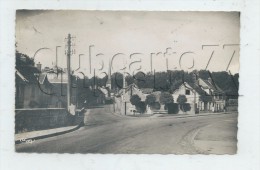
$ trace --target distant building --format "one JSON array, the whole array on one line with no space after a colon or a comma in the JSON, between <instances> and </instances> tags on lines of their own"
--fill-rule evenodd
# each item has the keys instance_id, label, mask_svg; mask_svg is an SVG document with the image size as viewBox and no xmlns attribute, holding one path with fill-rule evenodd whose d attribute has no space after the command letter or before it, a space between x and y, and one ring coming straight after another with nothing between
<instances>
[{"instance_id":1,"label":"distant building","mask_svg":"<svg viewBox=\"0 0 260 170\"><path fill-rule=\"evenodd\" d=\"M54 67L53 68L45 67L43 71L47 76L47 77L49 81L51 85L52 83L52 95L50 99L50 107L57 108L66 108L67 106L67 89L68 77L67 72L65 72L62 68ZM77 105L77 79L75 76L71 76L71 99L71 103L75 105Z\"/></svg>"}]
</instances>

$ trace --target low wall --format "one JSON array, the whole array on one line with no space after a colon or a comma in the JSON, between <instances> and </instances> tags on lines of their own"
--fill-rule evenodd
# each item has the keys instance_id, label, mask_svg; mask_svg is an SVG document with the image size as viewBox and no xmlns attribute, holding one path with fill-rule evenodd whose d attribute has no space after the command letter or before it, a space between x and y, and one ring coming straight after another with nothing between
<instances>
[{"instance_id":1,"label":"low wall","mask_svg":"<svg viewBox=\"0 0 260 170\"><path fill-rule=\"evenodd\" d=\"M236 105L232 106L227 106L226 109L227 112L237 112L238 110L238 106L234 106Z\"/></svg>"},{"instance_id":2,"label":"low wall","mask_svg":"<svg viewBox=\"0 0 260 170\"><path fill-rule=\"evenodd\" d=\"M29 131L42 130L61 127L76 125L82 122L84 118L83 111L79 112L74 116L68 113L66 109L64 108L34 108L32 109L16 109L15 112L15 133L27 132Z\"/></svg>"}]
</instances>

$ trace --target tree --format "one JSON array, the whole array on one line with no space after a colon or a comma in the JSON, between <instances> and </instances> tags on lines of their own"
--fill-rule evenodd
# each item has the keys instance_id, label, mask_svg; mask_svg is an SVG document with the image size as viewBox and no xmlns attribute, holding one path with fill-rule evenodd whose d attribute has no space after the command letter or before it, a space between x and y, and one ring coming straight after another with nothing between
<instances>
[{"instance_id":1,"label":"tree","mask_svg":"<svg viewBox=\"0 0 260 170\"><path fill-rule=\"evenodd\" d=\"M127 75L125 78L126 84L129 85L133 84L134 83L134 79L131 75Z\"/></svg>"},{"instance_id":2,"label":"tree","mask_svg":"<svg viewBox=\"0 0 260 170\"><path fill-rule=\"evenodd\" d=\"M177 114L179 111L179 105L176 103L170 103L172 104L168 104L168 113L171 114Z\"/></svg>"},{"instance_id":3,"label":"tree","mask_svg":"<svg viewBox=\"0 0 260 170\"><path fill-rule=\"evenodd\" d=\"M135 106L137 110L141 113L144 113L146 109L146 103L140 100L142 99L137 95L133 95L130 99L131 104Z\"/></svg>"},{"instance_id":4,"label":"tree","mask_svg":"<svg viewBox=\"0 0 260 170\"><path fill-rule=\"evenodd\" d=\"M133 95L130 99L131 104L135 106L136 106L141 102L141 98L137 95Z\"/></svg>"},{"instance_id":5,"label":"tree","mask_svg":"<svg viewBox=\"0 0 260 170\"><path fill-rule=\"evenodd\" d=\"M177 101L179 104L183 104L187 102L187 99L185 95L179 95L177 99Z\"/></svg>"},{"instance_id":6,"label":"tree","mask_svg":"<svg viewBox=\"0 0 260 170\"><path fill-rule=\"evenodd\" d=\"M116 72L112 74L111 77L111 83L112 89L122 89L123 87L123 74L118 72Z\"/></svg>"},{"instance_id":7,"label":"tree","mask_svg":"<svg viewBox=\"0 0 260 170\"><path fill-rule=\"evenodd\" d=\"M146 109L146 103L142 101L140 101L136 106L137 110L141 113L144 113Z\"/></svg>"},{"instance_id":8,"label":"tree","mask_svg":"<svg viewBox=\"0 0 260 170\"><path fill-rule=\"evenodd\" d=\"M33 59L28 56L28 55L17 52L16 53L16 67L30 66L34 66L34 64L35 64Z\"/></svg>"},{"instance_id":9,"label":"tree","mask_svg":"<svg viewBox=\"0 0 260 170\"><path fill-rule=\"evenodd\" d=\"M173 99L172 95L168 92L162 92L160 96L160 103L164 104L168 105L166 104L173 103Z\"/></svg>"},{"instance_id":10,"label":"tree","mask_svg":"<svg viewBox=\"0 0 260 170\"><path fill-rule=\"evenodd\" d=\"M186 96L184 95L179 95L177 99L177 103L179 104L182 111L184 111L184 105L186 104L187 100Z\"/></svg>"},{"instance_id":11,"label":"tree","mask_svg":"<svg viewBox=\"0 0 260 170\"><path fill-rule=\"evenodd\" d=\"M154 94L150 94L146 96L146 98L145 103L150 106L153 106L155 104L156 100L156 96Z\"/></svg>"}]
</instances>

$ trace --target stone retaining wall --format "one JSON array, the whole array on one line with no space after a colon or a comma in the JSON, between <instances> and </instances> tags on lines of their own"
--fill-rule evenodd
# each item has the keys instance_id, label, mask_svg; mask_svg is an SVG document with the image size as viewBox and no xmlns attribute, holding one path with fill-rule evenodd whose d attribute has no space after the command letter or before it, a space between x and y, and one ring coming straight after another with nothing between
<instances>
[{"instance_id":1,"label":"stone retaining wall","mask_svg":"<svg viewBox=\"0 0 260 170\"><path fill-rule=\"evenodd\" d=\"M16 109L15 112L15 133L28 132L28 131L41 130L49 129L68 126L76 125L82 122L84 118L83 111L79 112L74 116L68 113L66 109L64 108L35 108L31 109Z\"/></svg>"}]
</instances>

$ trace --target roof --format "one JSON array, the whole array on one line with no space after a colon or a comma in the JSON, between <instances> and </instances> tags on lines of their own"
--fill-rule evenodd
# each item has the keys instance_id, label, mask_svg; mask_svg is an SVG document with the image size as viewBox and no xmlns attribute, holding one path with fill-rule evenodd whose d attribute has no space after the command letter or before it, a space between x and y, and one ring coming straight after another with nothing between
<instances>
[{"instance_id":1,"label":"roof","mask_svg":"<svg viewBox=\"0 0 260 170\"><path fill-rule=\"evenodd\" d=\"M173 93L173 94L178 90L179 90L181 86L184 86L189 89L191 88L196 91L199 95L205 95L206 92L200 88L197 84L193 83L183 82L185 83L180 84L179 88L176 89Z\"/></svg>"},{"instance_id":2,"label":"roof","mask_svg":"<svg viewBox=\"0 0 260 170\"><path fill-rule=\"evenodd\" d=\"M132 89L132 88L136 88L139 89L135 83L131 84L124 89L123 88L119 90L118 94L120 95L123 94L123 91L127 92L128 91Z\"/></svg>"},{"instance_id":3,"label":"roof","mask_svg":"<svg viewBox=\"0 0 260 170\"><path fill-rule=\"evenodd\" d=\"M16 70L15 72L16 74L21 80L25 82L29 82L17 69Z\"/></svg>"},{"instance_id":4,"label":"roof","mask_svg":"<svg viewBox=\"0 0 260 170\"><path fill-rule=\"evenodd\" d=\"M151 94L153 92L153 88L144 88L140 89L144 94Z\"/></svg>"},{"instance_id":5,"label":"roof","mask_svg":"<svg viewBox=\"0 0 260 170\"><path fill-rule=\"evenodd\" d=\"M42 84L43 84L46 79L47 79L47 75L45 74L40 74L39 77L39 83Z\"/></svg>"},{"instance_id":6,"label":"roof","mask_svg":"<svg viewBox=\"0 0 260 170\"><path fill-rule=\"evenodd\" d=\"M201 87L205 89L209 89L213 91L213 93L224 93L224 91L218 86L214 83L213 85L209 80L201 79L200 77L200 80L204 82L207 86L207 87L200 85Z\"/></svg>"},{"instance_id":7,"label":"roof","mask_svg":"<svg viewBox=\"0 0 260 170\"><path fill-rule=\"evenodd\" d=\"M53 68L47 67L46 66L43 70L43 72L50 73L57 73L55 74L60 73L62 73L60 72L65 73L62 69L61 67L54 66Z\"/></svg>"},{"instance_id":8,"label":"roof","mask_svg":"<svg viewBox=\"0 0 260 170\"><path fill-rule=\"evenodd\" d=\"M69 76L65 73L61 73L55 74L57 73L50 73L50 72L46 74L49 82L52 83L57 83L59 84L63 83L67 84L68 80L67 76L68 77Z\"/></svg>"},{"instance_id":9,"label":"roof","mask_svg":"<svg viewBox=\"0 0 260 170\"><path fill-rule=\"evenodd\" d=\"M27 82L28 83L38 83L38 82L37 78L35 74L39 74L40 72L36 67L32 66L21 66L23 67L18 67L16 68L16 72L17 76L21 78L22 80Z\"/></svg>"},{"instance_id":10,"label":"roof","mask_svg":"<svg viewBox=\"0 0 260 170\"><path fill-rule=\"evenodd\" d=\"M188 84L200 95L204 95L207 93L203 90L202 90L200 86L194 83L193 84L191 83Z\"/></svg>"}]
</instances>

